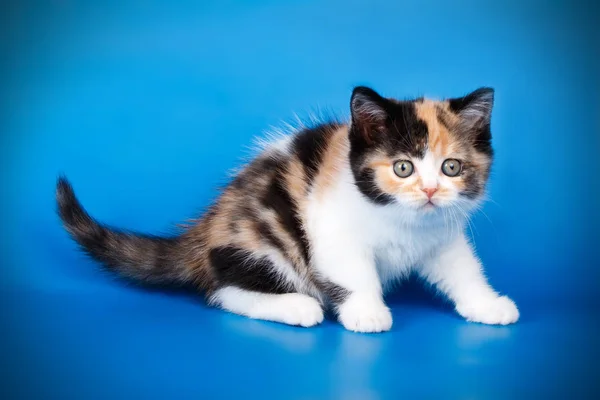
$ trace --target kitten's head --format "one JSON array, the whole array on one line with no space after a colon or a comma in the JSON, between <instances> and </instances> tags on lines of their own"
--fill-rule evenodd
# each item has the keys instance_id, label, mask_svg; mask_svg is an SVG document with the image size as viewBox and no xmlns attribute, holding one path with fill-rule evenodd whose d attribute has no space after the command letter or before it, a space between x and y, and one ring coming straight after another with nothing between
<instances>
[{"instance_id":1,"label":"kitten's head","mask_svg":"<svg viewBox=\"0 0 600 400\"><path fill-rule=\"evenodd\" d=\"M412 101L400 101L384 98L371 89L364 87L356 87L353 92L351 102L352 120L350 130L351 151L349 156L358 189L373 202L384 205L396 203L425 214L453 206L468 210L482 198L488 178L493 155L491 144L490 120L493 103L494 91L490 88L481 88L464 97L440 101L420 98Z\"/></svg>"}]
</instances>

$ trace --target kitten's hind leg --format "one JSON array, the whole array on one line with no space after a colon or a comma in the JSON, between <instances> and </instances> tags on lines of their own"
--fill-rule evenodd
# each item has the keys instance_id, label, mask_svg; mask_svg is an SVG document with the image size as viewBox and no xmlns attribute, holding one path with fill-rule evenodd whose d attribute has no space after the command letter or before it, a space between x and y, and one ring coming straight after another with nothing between
<instances>
[{"instance_id":1,"label":"kitten's hind leg","mask_svg":"<svg viewBox=\"0 0 600 400\"><path fill-rule=\"evenodd\" d=\"M265 320L306 327L313 326L322 322L324 318L323 310L319 302L312 297L298 293L291 293L277 294L265 293L247 290L232 286L227 286L219 289L210 297L209 302L226 310L234 313L257 319Z\"/></svg>"},{"instance_id":2,"label":"kitten's hind leg","mask_svg":"<svg viewBox=\"0 0 600 400\"><path fill-rule=\"evenodd\" d=\"M237 247L222 247L211 250L210 259L214 274L219 284L218 288L207 298L209 303L234 313L257 319L266 320L307 327L315 325L323 321L323 311L319 302L314 298L300 293L302 286L301 280L289 262L282 257L277 257L272 251L268 255L250 251Z\"/></svg>"}]
</instances>

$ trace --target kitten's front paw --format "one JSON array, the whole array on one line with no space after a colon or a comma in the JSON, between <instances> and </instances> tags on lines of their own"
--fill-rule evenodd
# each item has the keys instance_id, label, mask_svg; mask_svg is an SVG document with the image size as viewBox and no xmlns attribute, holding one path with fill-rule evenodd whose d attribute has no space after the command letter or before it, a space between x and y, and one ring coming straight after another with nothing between
<instances>
[{"instance_id":1,"label":"kitten's front paw","mask_svg":"<svg viewBox=\"0 0 600 400\"><path fill-rule=\"evenodd\" d=\"M299 293L290 293L282 295L282 299L285 299L282 310L280 312L280 317L281 321L287 324L308 327L316 325L322 322L324 318L324 314L320 304L316 299Z\"/></svg>"},{"instance_id":2,"label":"kitten's front paw","mask_svg":"<svg viewBox=\"0 0 600 400\"><path fill-rule=\"evenodd\" d=\"M457 304L456 309L458 313L469 321L473 322L477 322L494 325L505 325L517 322L520 316L519 311L516 305L511 299L505 296L493 297L473 300L467 304Z\"/></svg>"},{"instance_id":3,"label":"kitten's front paw","mask_svg":"<svg viewBox=\"0 0 600 400\"><path fill-rule=\"evenodd\" d=\"M339 320L346 329L357 332L380 332L390 330L392 325L392 316L389 310L382 300L376 296L357 293L353 293L348 298L339 308Z\"/></svg>"}]
</instances>

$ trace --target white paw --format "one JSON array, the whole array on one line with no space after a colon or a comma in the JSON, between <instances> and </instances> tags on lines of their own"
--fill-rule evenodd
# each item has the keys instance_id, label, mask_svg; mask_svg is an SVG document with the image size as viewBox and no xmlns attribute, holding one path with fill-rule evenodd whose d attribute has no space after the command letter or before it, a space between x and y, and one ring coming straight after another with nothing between
<instances>
[{"instance_id":1,"label":"white paw","mask_svg":"<svg viewBox=\"0 0 600 400\"><path fill-rule=\"evenodd\" d=\"M282 300L278 314L279 318L272 318L275 320L291 325L297 325L305 327L308 327L316 325L322 322L324 318L324 314L320 304L316 299L306 295L296 293L282 294Z\"/></svg>"},{"instance_id":2,"label":"white paw","mask_svg":"<svg viewBox=\"0 0 600 400\"><path fill-rule=\"evenodd\" d=\"M349 297L339 308L339 320L346 329L357 332L379 332L391 330L392 325L392 316L390 311L380 298L376 296L357 293L353 293Z\"/></svg>"},{"instance_id":3,"label":"white paw","mask_svg":"<svg viewBox=\"0 0 600 400\"><path fill-rule=\"evenodd\" d=\"M505 325L517 322L520 316L519 311L516 305L511 299L505 296L495 297L477 299L467 304L457 304L456 309L458 313L469 321L495 325Z\"/></svg>"}]
</instances>

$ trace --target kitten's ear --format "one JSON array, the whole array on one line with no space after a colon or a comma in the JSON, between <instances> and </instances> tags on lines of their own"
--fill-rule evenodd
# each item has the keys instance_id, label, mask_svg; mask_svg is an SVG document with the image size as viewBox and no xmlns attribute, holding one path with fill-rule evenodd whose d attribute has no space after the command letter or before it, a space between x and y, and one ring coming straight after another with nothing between
<instances>
[{"instance_id":1,"label":"kitten's ear","mask_svg":"<svg viewBox=\"0 0 600 400\"><path fill-rule=\"evenodd\" d=\"M352 95L350 104L352 119L352 129L362 137L368 143L372 143L374 135L377 131L381 131L385 127L385 123L388 116L387 112L385 108L386 100L373 90L363 86L359 86L354 89Z\"/></svg>"},{"instance_id":2,"label":"kitten's ear","mask_svg":"<svg viewBox=\"0 0 600 400\"><path fill-rule=\"evenodd\" d=\"M467 129L480 128L490 125L491 116L494 100L494 89L487 87L482 87L463 97L448 100L450 109L460 117L462 126Z\"/></svg>"}]
</instances>

